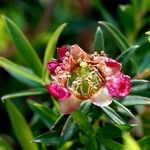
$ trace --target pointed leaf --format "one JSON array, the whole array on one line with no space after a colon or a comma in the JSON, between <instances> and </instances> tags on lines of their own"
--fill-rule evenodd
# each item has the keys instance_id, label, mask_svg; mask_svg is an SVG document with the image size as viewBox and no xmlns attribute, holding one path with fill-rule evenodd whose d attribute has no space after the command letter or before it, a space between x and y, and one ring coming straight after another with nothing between
<instances>
[{"instance_id":1,"label":"pointed leaf","mask_svg":"<svg viewBox=\"0 0 150 150\"><path fill-rule=\"evenodd\" d=\"M121 113L133 118L134 118L134 116L129 109L128 109L123 105L117 101L115 100L113 100L117 107L117 110Z\"/></svg>"},{"instance_id":2,"label":"pointed leaf","mask_svg":"<svg viewBox=\"0 0 150 150\"><path fill-rule=\"evenodd\" d=\"M75 111L70 114L73 119L84 132L92 132L93 131L92 127L89 122L87 118L80 110L77 110Z\"/></svg>"},{"instance_id":3,"label":"pointed leaf","mask_svg":"<svg viewBox=\"0 0 150 150\"><path fill-rule=\"evenodd\" d=\"M34 88L36 89L31 89L23 91L21 91L14 93L8 94L1 97L2 101L9 99L20 97L29 96L37 95L42 94L47 92L46 89L42 88Z\"/></svg>"},{"instance_id":4,"label":"pointed leaf","mask_svg":"<svg viewBox=\"0 0 150 150\"><path fill-rule=\"evenodd\" d=\"M33 138L33 136L29 128L29 127L24 118L22 115L11 101L6 101L6 104L8 112L11 122L11 123L13 127L13 129L18 140L23 150L38 150L38 148L36 144L32 143L31 142Z\"/></svg>"},{"instance_id":5,"label":"pointed leaf","mask_svg":"<svg viewBox=\"0 0 150 150\"><path fill-rule=\"evenodd\" d=\"M101 28L102 26L106 28L110 34L114 39L118 45L121 49L125 50L129 48L129 45L126 38L124 36L115 26L109 23L101 21L98 22Z\"/></svg>"},{"instance_id":6,"label":"pointed leaf","mask_svg":"<svg viewBox=\"0 0 150 150\"><path fill-rule=\"evenodd\" d=\"M131 87L131 92L135 92L144 91L145 90L146 91L150 90L150 81L146 80L138 80L134 79L136 80L131 80L132 88Z\"/></svg>"},{"instance_id":7,"label":"pointed leaf","mask_svg":"<svg viewBox=\"0 0 150 150\"><path fill-rule=\"evenodd\" d=\"M31 45L22 32L13 21L8 18L4 16L3 17L3 18L5 22L10 35L19 53L22 57L28 66L30 66L33 71L39 76L41 76L42 72L42 64L40 60L35 51Z\"/></svg>"},{"instance_id":8,"label":"pointed leaf","mask_svg":"<svg viewBox=\"0 0 150 150\"><path fill-rule=\"evenodd\" d=\"M128 96L119 101L124 105L126 106L139 105L150 105L150 98L139 96Z\"/></svg>"},{"instance_id":9,"label":"pointed leaf","mask_svg":"<svg viewBox=\"0 0 150 150\"><path fill-rule=\"evenodd\" d=\"M104 106L100 108L113 120L116 124L125 124L125 121L114 111L111 107L107 106Z\"/></svg>"},{"instance_id":10,"label":"pointed leaf","mask_svg":"<svg viewBox=\"0 0 150 150\"><path fill-rule=\"evenodd\" d=\"M98 129L97 135L99 139L100 138L113 139L114 139L118 137L121 137L122 133L120 129L115 126L111 125L107 125L103 127Z\"/></svg>"},{"instance_id":11,"label":"pointed leaf","mask_svg":"<svg viewBox=\"0 0 150 150\"><path fill-rule=\"evenodd\" d=\"M54 123L57 119L57 115L49 108L42 105L34 101L30 100L29 99L28 103L30 107L40 118L45 124L48 128L51 128Z\"/></svg>"},{"instance_id":12,"label":"pointed leaf","mask_svg":"<svg viewBox=\"0 0 150 150\"><path fill-rule=\"evenodd\" d=\"M139 49L139 45L134 45L136 46L133 46L129 48L116 58L117 60L123 64L127 62L135 52L137 49L138 47Z\"/></svg>"},{"instance_id":13,"label":"pointed leaf","mask_svg":"<svg viewBox=\"0 0 150 150\"><path fill-rule=\"evenodd\" d=\"M60 142L60 138L59 134L53 131L52 132L48 132L38 136L39 137L34 138L33 141L34 142L39 143L43 143L47 145L53 145L58 146Z\"/></svg>"},{"instance_id":14,"label":"pointed leaf","mask_svg":"<svg viewBox=\"0 0 150 150\"><path fill-rule=\"evenodd\" d=\"M52 35L49 40L47 47L45 51L44 57L43 68L43 74L42 74L44 81L46 80L47 76L47 72L46 65L51 58L53 58L53 57L55 53L56 45L59 37L61 33L67 24L65 23L63 24L57 28L57 29Z\"/></svg>"},{"instance_id":15,"label":"pointed leaf","mask_svg":"<svg viewBox=\"0 0 150 150\"><path fill-rule=\"evenodd\" d=\"M108 148L112 150L123 150L124 146L121 144L113 140L109 139L102 138L101 137L100 142Z\"/></svg>"},{"instance_id":16,"label":"pointed leaf","mask_svg":"<svg viewBox=\"0 0 150 150\"><path fill-rule=\"evenodd\" d=\"M74 134L78 129L78 127L76 123L74 121L71 116L70 116L65 123L65 125L64 125L62 130L61 133L60 139L62 144L69 140Z\"/></svg>"},{"instance_id":17,"label":"pointed leaf","mask_svg":"<svg viewBox=\"0 0 150 150\"><path fill-rule=\"evenodd\" d=\"M100 27L98 27L96 33L95 32L94 45L94 50L98 52L103 51L101 50L105 50L104 39L103 33Z\"/></svg>"},{"instance_id":18,"label":"pointed leaf","mask_svg":"<svg viewBox=\"0 0 150 150\"><path fill-rule=\"evenodd\" d=\"M61 134L61 138L60 136L61 143L65 143L67 141L75 134L78 129L78 127L74 120L73 120L71 116L70 116L65 123L65 126L64 124ZM90 108L91 104L91 102L87 101L86 101L82 103L80 107L82 113L85 115L87 114Z\"/></svg>"},{"instance_id":19,"label":"pointed leaf","mask_svg":"<svg viewBox=\"0 0 150 150\"><path fill-rule=\"evenodd\" d=\"M58 119L56 120L54 124L50 129L51 131L54 130L58 130L58 129L61 125L65 123L65 122L68 117L67 115L62 115L64 114L60 115Z\"/></svg>"},{"instance_id":20,"label":"pointed leaf","mask_svg":"<svg viewBox=\"0 0 150 150\"><path fill-rule=\"evenodd\" d=\"M5 69L5 70L9 72L13 72L13 73L18 75L22 77L23 78L33 81L40 84L43 84L41 79L33 73L26 68L18 65L4 58L0 57L0 66Z\"/></svg>"},{"instance_id":21,"label":"pointed leaf","mask_svg":"<svg viewBox=\"0 0 150 150\"><path fill-rule=\"evenodd\" d=\"M130 130L138 125L136 124L119 124L114 126L118 127L121 131L125 132L124 131L130 132L128 131L132 131Z\"/></svg>"}]
</instances>

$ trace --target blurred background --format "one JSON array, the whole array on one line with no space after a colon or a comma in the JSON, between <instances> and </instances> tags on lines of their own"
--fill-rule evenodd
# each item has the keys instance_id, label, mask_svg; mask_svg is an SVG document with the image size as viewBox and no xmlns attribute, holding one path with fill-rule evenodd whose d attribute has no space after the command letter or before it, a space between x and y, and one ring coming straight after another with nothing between
<instances>
[{"instance_id":1,"label":"blurred background","mask_svg":"<svg viewBox=\"0 0 150 150\"><path fill-rule=\"evenodd\" d=\"M28 38L39 55L42 58L49 38L58 26L65 22L68 24L61 36L58 42L58 46L61 46L65 44L72 44L76 43L80 46L87 51L91 50L93 45L94 35L97 28L97 21L107 21L113 24L126 36L128 40L131 45L136 44L140 44L141 46L138 50L134 57L136 61L137 72L132 72L131 76L135 78L146 79L150 80L150 45L145 34L146 31L150 30L150 0L31 0L0 0L0 15L4 15L10 18L18 25ZM19 64L24 64L18 53L16 52L15 47L11 41L5 26L4 22L0 16L0 56L7 58ZM0 101L0 135L10 143L14 148L19 149L20 147L12 131L10 124L9 118L4 104ZM0 97L5 94L23 90L28 88L28 86L11 77L6 71L0 68ZM149 107L146 107L141 113L142 127L142 131L140 128L136 133L137 138L143 135L150 134L150 120L149 118L150 114ZM31 113L28 107L25 102L25 98L19 98L19 102L16 98L15 102L19 109L26 117L27 121L31 120ZM111 49L112 50L116 48L115 46L109 45L109 39L108 44L107 50ZM115 58L117 52L108 54ZM31 122L31 126L34 131L34 128ZM41 125L37 125L38 127Z\"/></svg>"}]
</instances>

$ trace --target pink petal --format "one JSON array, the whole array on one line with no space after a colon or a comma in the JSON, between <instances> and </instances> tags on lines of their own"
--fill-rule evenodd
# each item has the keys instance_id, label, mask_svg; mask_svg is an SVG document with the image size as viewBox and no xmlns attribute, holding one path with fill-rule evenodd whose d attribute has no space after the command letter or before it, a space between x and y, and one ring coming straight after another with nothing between
<instances>
[{"instance_id":1,"label":"pink petal","mask_svg":"<svg viewBox=\"0 0 150 150\"><path fill-rule=\"evenodd\" d=\"M107 82L106 80L106 85L108 89L111 96L120 98L123 97L124 97L129 94L131 88L130 77L126 75L125 75L122 73L119 72L116 74L106 78Z\"/></svg>"},{"instance_id":2,"label":"pink petal","mask_svg":"<svg viewBox=\"0 0 150 150\"><path fill-rule=\"evenodd\" d=\"M91 100L91 101L94 105L101 106L106 106L110 104L111 104L112 100L112 98L108 91L109 90L105 87L101 87L93 96Z\"/></svg>"},{"instance_id":3,"label":"pink petal","mask_svg":"<svg viewBox=\"0 0 150 150\"><path fill-rule=\"evenodd\" d=\"M115 73L121 70L121 66L122 67L120 63L115 60L114 60L110 58L106 61L105 62L107 67L111 68L113 71Z\"/></svg>"},{"instance_id":4,"label":"pink petal","mask_svg":"<svg viewBox=\"0 0 150 150\"><path fill-rule=\"evenodd\" d=\"M52 84L47 85L48 92L54 97L60 101L64 101L69 97L70 97L71 94L69 90L66 88L54 82L50 83Z\"/></svg>"},{"instance_id":5,"label":"pink petal","mask_svg":"<svg viewBox=\"0 0 150 150\"><path fill-rule=\"evenodd\" d=\"M64 57L66 56L66 52L70 51L69 50L67 46L62 46L64 47L57 48L57 52L59 60L62 61L63 61Z\"/></svg>"},{"instance_id":6,"label":"pink petal","mask_svg":"<svg viewBox=\"0 0 150 150\"><path fill-rule=\"evenodd\" d=\"M54 60L50 60L47 64L48 72L49 70L50 74L55 74L55 70L59 64L57 60L53 59Z\"/></svg>"},{"instance_id":7,"label":"pink petal","mask_svg":"<svg viewBox=\"0 0 150 150\"><path fill-rule=\"evenodd\" d=\"M80 105L82 101L80 100L72 94L70 97L69 97L64 101L59 101L60 108L62 113L67 114L72 112L76 110Z\"/></svg>"}]
</instances>

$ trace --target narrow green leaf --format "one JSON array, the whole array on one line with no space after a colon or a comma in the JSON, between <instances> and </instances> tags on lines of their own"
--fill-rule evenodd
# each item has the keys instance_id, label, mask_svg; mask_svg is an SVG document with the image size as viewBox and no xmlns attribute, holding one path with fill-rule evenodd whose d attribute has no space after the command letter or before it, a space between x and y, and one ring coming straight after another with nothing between
<instances>
[{"instance_id":1,"label":"narrow green leaf","mask_svg":"<svg viewBox=\"0 0 150 150\"><path fill-rule=\"evenodd\" d=\"M125 124L125 121L114 111L111 107L107 106L104 106L100 108L113 120L116 124Z\"/></svg>"},{"instance_id":2,"label":"narrow green leaf","mask_svg":"<svg viewBox=\"0 0 150 150\"><path fill-rule=\"evenodd\" d=\"M118 137L121 137L122 133L120 129L113 125L107 125L103 127L98 129L97 136L99 138L114 139Z\"/></svg>"},{"instance_id":3,"label":"narrow green leaf","mask_svg":"<svg viewBox=\"0 0 150 150\"><path fill-rule=\"evenodd\" d=\"M144 149L145 147L145 149L150 147L150 135L148 136L146 136L138 141L138 144Z\"/></svg>"},{"instance_id":4,"label":"narrow green leaf","mask_svg":"<svg viewBox=\"0 0 150 150\"><path fill-rule=\"evenodd\" d=\"M150 81L146 80L139 80L133 79L135 80L131 80L132 88L131 87L131 92L135 92L144 91L145 90L146 91L150 90Z\"/></svg>"},{"instance_id":5,"label":"narrow green leaf","mask_svg":"<svg viewBox=\"0 0 150 150\"><path fill-rule=\"evenodd\" d=\"M128 96L119 101L124 105L126 106L139 105L150 105L150 98L139 96Z\"/></svg>"},{"instance_id":6,"label":"narrow green leaf","mask_svg":"<svg viewBox=\"0 0 150 150\"><path fill-rule=\"evenodd\" d=\"M21 91L14 93L8 94L1 97L2 101L6 101L5 100L14 98L27 96L38 95L43 94L47 92L45 88L34 88L36 89L31 89L23 91Z\"/></svg>"},{"instance_id":7,"label":"narrow green leaf","mask_svg":"<svg viewBox=\"0 0 150 150\"><path fill-rule=\"evenodd\" d=\"M13 127L13 129L18 140L23 150L38 150L38 148L36 144L32 143L31 142L33 138L33 136L23 116L22 115L11 101L6 101L6 104L8 112L11 122L11 123Z\"/></svg>"},{"instance_id":8,"label":"narrow green leaf","mask_svg":"<svg viewBox=\"0 0 150 150\"><path fill-rule=\"evenodd\" d=\"M141 150L138 144L128 133L124 133L123 135L124 143L124 150Z\"/></svg>"},{"instance_id":9,"label":"narrow green leaf","mask_svg":"<svg viewBox=\"0 0 150 150\"><path fill-rule=\"evenodd\" d=\"M29 99L28 103L30 107L40 118L45 124L48 128L51 128L53 124L54 124L57 119L57 115L49 108L42 105L34 101L30 100Z\"/></svg>"},{"instance_id":10,"label":"narrow green leaf","mask_svg":"<svg viewBox=\"0 0 150 150\"><path fill-rule=\"evenodd\" d=\"M33 71L39 76L41 76L42 72L42 64L40 60L35 51L31 45L22 32L13 21L8 18L4 16L3 17L3 18L5 22L10 35L19 53L22 57L28 66L30 66Z\"/></svg>"},{"instance_id":11,"label":"narrow green leaf","mask_svg":"<svg viewBox=\"0 0 150 150\"><path fill-rule=\"evenodd\" d=\"M78 127L76 123L74 121L71 116L70 116L65 123L65 125L64 125L62 130L61 133L60 139L62 144L69 140L74 134L78 129Z\"/></svg>"},{"instance_id":12,"label":"narrow green leaf","mask_svg":"<svg viewBox=\"0 0 150 150\"><path fill-rule=\"evenodd\" d=\"M12 149L0 136L0 150L12 150Z\"/></svg>"},{"instance_id":13,"label":"narrow green leaf","mask_svg":"<svg viewBox=\"0 0 150 150\"><path fill-rule=\"evenodd\" d=\"M77 125L71 116L70 115L65 123L65 125L63 127L60 138L62 144L63 143L64 143L70 139L76 132L78 130L78 126ZM80 107L82 113L85 115L87 114L90 108L91 104L91 102L87 101L86 101L82 103Z\"/></svg>"},{"instance_id":14,"label":"narrow green leaf","mask_svg":"<svg viewBox=\"0 0 150 150\"><path fill-rule=\"evenodd\" d=\"M46 65L48 61L52 58L53 58L53 57L55 53L56 45L59 37L61 33L67 24L65 23L63 24L57 28L57 29L52 35L49 40L47 47L45 51L44 57L43 68L43 72L42 77L44 81L47 79L47 72Z\"/></svg>"},{"instance_id":15,"label":"narrow green leaf","mask_svg":"<svg viewBox=\"0 0 150 150\"><path fill-rule=\"evenodd\" d=\"M48 132L38 136L39 137L34 138L33 141L34 142L39 143L43 143L47 145L51 145L58 146L60 143L60 138L59 134L53 131L52 132Z\"/></svg>"},{"instance_id":16,"label":"narrow green leaf","mask_svg":"<svg viewBox=\"0 0 150 150\"><path fill-rule=\"evenodd\" d=\"M113 140L109 139L102 138L101 137L100 142L108 148L112 150L123 150L124 146L121 144Z\"/></svg>"},{"instance_id":17,"label":"narrow green leaf","mask_svg":"<svg viewBox=\"0 0 150 150\"><path fill-rule=\"evenodd\" d=\"M43 84L42 80L37 76L29 70L26 68L18 65L2 57L0 57L0 66L5 69L5 70L9 72L13 72L13 73L18 75L24 78L35 82L39 84Z\"/></svg>"},{"instance_id":18,"label":"narrow green leaf","mask_svg":"<svg viewBox=\"0 0 150 150\"><path fill-rule=\"evenodd\" d=\"M105 50L104 39L103 32L100 27L98 27L95 34L94 43L94 50L99 52L100 51Z\"/></svg>"},{"instance_id":19,"label":"narrow green leaf","mask_svg":"<svg viewBox=\"0 0 150 150\"><path fill-rule=\"evenodd\" d=\"M58 130L59 127L67 121L65 120L69 117L67 115L63 115L63 114L58 117L60 118L58 118L50 129L51 131L54 130Z\"/></svg>"},{"instance_id":20,"label":"narrow green leaf","mask_svg":"<svg viewBox=\"0 0 150 150\"><path fill-rule=\"evenodd\" d=\"M92 127L89 122L87 118L80 110L77 110L75 111L70 114L73 119L79 126L84 132L92 132L93 128L92 130Z\"/></svg>"},{"instance_id":21,"label":"narrow green leaf","mask_svg":"<svg viewBox=\"0 0 150 150\"><path fill-rule=\"evenodd\" d=\"M117 110L121 113L133 118L134 118L134 116L129 109L128 109L123 105L117 101L115 100L113 100L117 107Z\"/></svg>"},{"instance_id":22,"label":"narrow green leaf","mask_svg":"<svg viewBox=\"0 0 150 150\"><path fill-rule=\"evenodd\" d=\"M127 62L135 52L137 49L138 47L139 49L139 45L134 45L136 46L133 46L129 48L116 58L117 60L123 64Z\"/></svg>"},{"instance_id":23,"label":"narrow green leaf","mask_svg":"<svg viewBox=\"0 0 150 150\"><path fill-rule=\"evenodd\" d=\"M98 22L101 28L102 26L106 28L110 34L114 39L115 40L119 47L120 48L124 50L125 50L129 48L129 45L126 38L124 36L115 26L107 22L100 21Z\"/></svg>"},{"instance_id":24,"label":"narrow green leaf","mask_svg":"<svg viewBox=\"0 0 150 150\"><path fill-rule=\"evenodd\" d=\"M119 124L114 126L118 127L121 131L125 132L126 130L128 132L133 128L137 126L137 124Z\"/></svg>"}]
</instances>

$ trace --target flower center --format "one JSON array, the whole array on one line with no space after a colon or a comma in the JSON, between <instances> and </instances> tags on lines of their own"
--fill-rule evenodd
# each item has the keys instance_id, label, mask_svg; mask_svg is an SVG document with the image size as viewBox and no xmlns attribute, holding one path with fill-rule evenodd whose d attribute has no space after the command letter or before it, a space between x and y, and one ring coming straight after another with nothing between
<instances>
[{"instance_id":1,"label":"flower center","mask_svg":"<svg viewBox=\"0 0 150 150\"><path fill-rule=\"evenodd\" d=\"M103 81L103 79L98 70L98 69L93 66L82 61L80 64L80 66L73 70L70 76L70 77L67 82L67 87L79 98L83 100L88 99L101 87L102 87Z\"/></svg>"}]
</instances>

